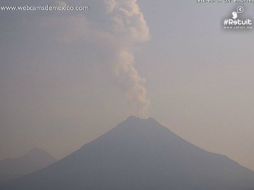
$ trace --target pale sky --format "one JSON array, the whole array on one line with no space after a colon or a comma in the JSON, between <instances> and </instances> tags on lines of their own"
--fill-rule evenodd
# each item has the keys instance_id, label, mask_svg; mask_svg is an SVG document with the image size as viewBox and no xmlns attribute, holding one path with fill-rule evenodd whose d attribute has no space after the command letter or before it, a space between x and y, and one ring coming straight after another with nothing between
<instances>
[{"instance_id":1,"label":"pale sky","mask_svg":"<svg viewBox=\"0 0 254 190\"><path fill-rule=\"evenodd\" d=\"M91 0L84 2L76 0L81 5L89 5L89 9L85 14L81 13L68 14L20 13L0 12L0 155L0 159L19 156L35 147L43 148L55 157L60 158L66 155L115 126L133 113L133 106L145 106L145 101L140 105L137 101L142 101L144 97L150 101L148 114L188 141L209 151L223 154L254 170L254 91L253 58L254 31L244 32L227 32L222 29L221 21L237 7L233 4L198 5L195 1L173 0L138 0L139 10L134 0L119 0L119 4L134 14L123 19L122 12L107 13L115 3L104 4L99 0ZM114 64L122 64L122 59L118 58L118 52L127 52L127 58L135 58L128 73L118 76ZM254 5L248 5L243 16L254 18ZM129 90L138 89L139 94L128 97ZM147 95L141 93L144 86ZM32 2L36 4L35 1L22 1L22 3ZM8 1L1 1L1 6ZM135 75L136 69L140 75Z\"/></svg>"}]
</instances>

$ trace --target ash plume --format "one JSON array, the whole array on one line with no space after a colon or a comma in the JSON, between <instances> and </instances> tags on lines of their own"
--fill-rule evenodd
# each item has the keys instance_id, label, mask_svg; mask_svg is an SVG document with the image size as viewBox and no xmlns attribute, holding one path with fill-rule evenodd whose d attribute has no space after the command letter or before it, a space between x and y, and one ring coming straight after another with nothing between
<instances>
[{"instance_id":1,"label":"ash plume","mask_svg":"<svg viewBox=\"0 0 254 190\"><path fill-rule=\"evenodd\" d=\"M144 80L140 75L135 67L135 60L134 55L132 51L135 46L141 43L148 41L150 37L149 30L143 15L138 5L136 0L106 0L107 9L107 13L111 15L112 27L112 32L115 37L119 41L117 53L117 60L113 67L116 75L124 87L126 91L126 95L130 104L132 114L134 114L140 117L147 117L149 104L149 100L147 95L147 91L144 84Z\"/></svg>"}]
</instances>

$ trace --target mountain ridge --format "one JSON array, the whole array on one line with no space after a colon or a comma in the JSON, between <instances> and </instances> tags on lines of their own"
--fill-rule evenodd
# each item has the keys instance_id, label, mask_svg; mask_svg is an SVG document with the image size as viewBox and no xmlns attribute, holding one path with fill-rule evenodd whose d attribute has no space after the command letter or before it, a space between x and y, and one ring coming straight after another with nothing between
<instances>
[{"instance_id":1,"label":"mountain ridge","mask_svg":"<svg viewBox=\"0 0 254 190\"><path fill-rule=\"evenodd\" d=\"M224 156L205 151L194 145L189 143L175 134L152 118L145 119L141 119L134 117L129 117L128 119L98 138L83 146L78 150L65 158L45 169L17 180L5 186L0 190L31 190L35 189L48 190L62 190L73 189L77 190L86 189L92 190L113 189L111 190L121 189L125 190L130 189L134 190L151 189L181 189L210 190L214 189L221 190L247 190L254 188L254 172L245 168Z\"/></svg>"},{"instance_id":2,"label":"mountain ridge","mask_svg":"<svg viewBox=\"0 0 254 190\"><path fill-rule=\"evenodd\" d=\"M49 165L56 161L56 159L44 150L37 148L33 148L33 149L21 156L16 158L9 158L2 160L0 160L0 183L2 183L19 177L36 171L48 166Z\"/></svg>"}]
</instances>

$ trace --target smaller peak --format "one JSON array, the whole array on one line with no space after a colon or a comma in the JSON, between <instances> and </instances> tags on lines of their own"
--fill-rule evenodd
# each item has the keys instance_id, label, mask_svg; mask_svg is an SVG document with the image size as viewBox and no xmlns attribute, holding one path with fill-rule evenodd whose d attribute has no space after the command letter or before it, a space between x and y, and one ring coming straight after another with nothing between
<instances>
[{"instance_id":1,"label":"smaller peak","mask_svg":"<svg viewBox=\"0 0 254 190\"><path fill-rule=\"evenodd\" d=\"M36 156L37 157L45 157L49 158L53 160L55 160L55 158L46 151L40 148L39 148L36 147L32 149L23 156L26 157L32 157L32 158Z\"/></svg>"},{"instance_id":2,"label":"smaller peak","mask_svg":"<svg viewBox=\"0 0 254 190\"><path fill-rule=\"evenodd\" d=\"M36 147L32 149L27 153L30 154L34 154L41 153L45 153L47 152L42 149Z\"/></svg>"}]
</instances>

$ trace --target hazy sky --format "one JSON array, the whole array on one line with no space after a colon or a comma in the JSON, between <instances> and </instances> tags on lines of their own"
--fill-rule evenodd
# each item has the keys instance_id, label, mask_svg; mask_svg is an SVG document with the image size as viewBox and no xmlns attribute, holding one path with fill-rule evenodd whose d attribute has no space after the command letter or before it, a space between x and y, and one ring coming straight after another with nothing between
<instances>
[{"instance_id":1,"label":"hazy sky","mask_svg":"<svg viewBox=\"0 0 254 190\"><path fill-rule=\"evenodd\" d=\"M79 12L63 14L39 12L0 12L0 159L21 155L34 147L43 148L56 157L60 158L107 131L130 115L136 113L143 116L148 108L148 114L187 140L207 150L224 154L250 168L254 169L254 91L253 58L254 31L246 32L227 32L222 29L221 21L235 9L235 4L227 4L199 5L195 1L173 0L139 0L137 5L134 0L103 1L99 0L77 1L77 4L90 6L86 13ZM254 5L248 5L244 16L254 18ZM39 2L23 0L22 4ZM1 5L11 2L1 0ZM53 0L44 3L52 4Z\"/></svg>"}]
</instances>

